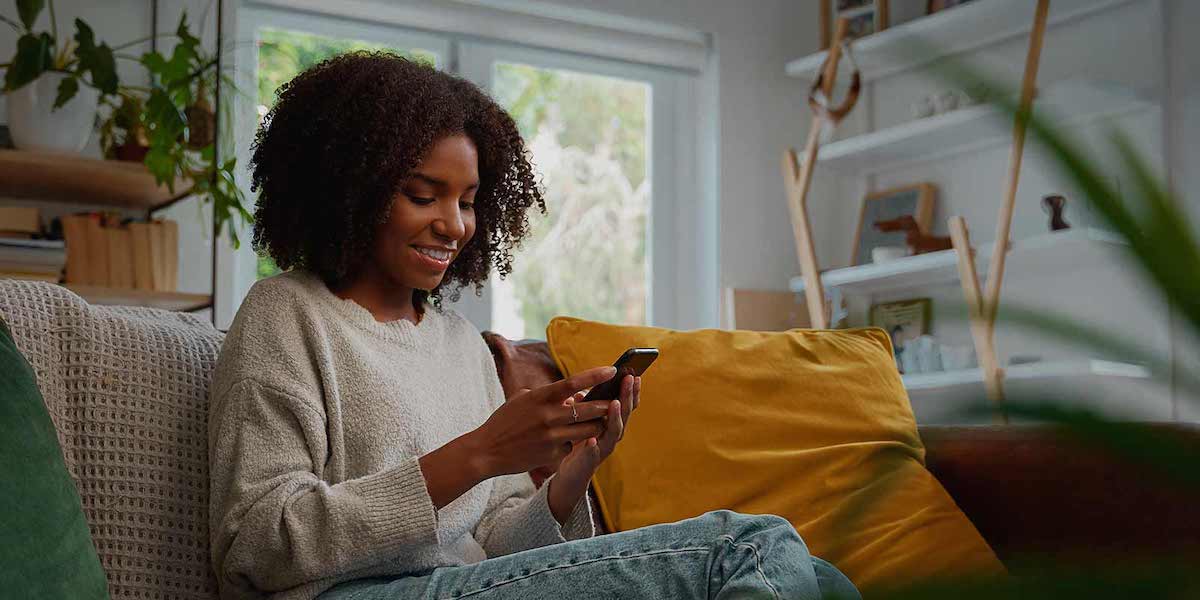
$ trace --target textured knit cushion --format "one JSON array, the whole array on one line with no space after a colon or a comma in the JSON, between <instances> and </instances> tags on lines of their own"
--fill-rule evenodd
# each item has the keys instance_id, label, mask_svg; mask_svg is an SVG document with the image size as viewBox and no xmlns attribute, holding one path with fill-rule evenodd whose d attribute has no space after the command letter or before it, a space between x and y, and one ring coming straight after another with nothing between
<instances>
[{"instance_id":1,"label":"textured knit cushion","mask_svg":"<svg viewBox=\"0 0 1200 600\"><path fill-rule=\"evenodd\" d=\"M108 579L112 599L217 598L208 549L207 389L223 335L195 316L152 309L92 306L62 287L40 282L0 281L0 317L8 321L18 348L32 364L69 471L76 484L95 545Z\"/></svg>"},{"instance_id":2,"label":"textured knit cushion","mask_svg":"<svg viewBox=\"0 0 1200 600\"><path fill-rule=\"evenodd\" d=\"M30 600L71 598L80 600L108 598L106 579L93 545L78 493L63 461L54 428L46 411L31 368L16 348L4 323L0 320L0 457L0 566L0 589Z\"/></svg>"},{"instance_id":3,"label":"textured knit cushion","mask_svg":"<svg viewBox=\"0 0 1200 600\"><path fill-rule=\"evenodd\" d=\"M831 560L862 588L871 590L941 575L979 576L1003 573L1003 567L971 523L923 464L924 451L906 394L896 369L888 336L881 330L759 332L707 330L681 332L649 327L622 327L559 317L550 322L546 335L556 362L565 375L613 362L627 347L659 347L661 355L644 376L640 406L616 452L602 465L593 482L608 527L616 532L681 519L722 508L753 514L777 514L790 519L815 555Z\"/></svg>"}]
</instances>

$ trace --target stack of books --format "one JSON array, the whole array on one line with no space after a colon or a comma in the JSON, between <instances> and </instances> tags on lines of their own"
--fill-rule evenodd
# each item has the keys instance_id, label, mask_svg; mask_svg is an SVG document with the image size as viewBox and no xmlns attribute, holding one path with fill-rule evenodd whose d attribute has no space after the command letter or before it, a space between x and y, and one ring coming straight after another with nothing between
<instances>
[{"instance_id":1,"label":"stack of books","mask_svg":"<svg viewBox=\"0 0 1200 600\"><path fill-rule=\"evenodd\" d=\"M51 240L33 239L41 233L40 216L38 209L30 207L0 207L0 278L49 281L56 283L60 281L66 259L66 252L63 240Z\"/></svg>"},{"instance_id":2,"label":"stack of books","mask_svg":"<svg viewBox=\"0 0 1200 600\"><path fill-rule=\"evenodd\" d=\"M176 291L178 279L178 227L175 222L167 220L144 222L123 221L116 215L89 213L61 217L66 245L66 283L73 284L128 289L163 291Z\"/></svg>"}]
</instances>

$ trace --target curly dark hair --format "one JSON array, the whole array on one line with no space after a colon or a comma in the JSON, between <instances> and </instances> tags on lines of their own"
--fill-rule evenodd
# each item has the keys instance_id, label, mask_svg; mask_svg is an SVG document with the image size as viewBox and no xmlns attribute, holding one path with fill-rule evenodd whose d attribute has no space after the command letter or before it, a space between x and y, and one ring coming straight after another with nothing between
<instances>
[{"instance_id":1,"label":"curly dark hair","mask_svg":"<svg viewBox=\"0 0 1200 600\"><path fill-rule=\"evenodd\" d=\"M452 301L458 299L462 287L474 283L477 295L493 265L502 276L511 273L512 252L528 231L527 209L536 204L544 214L546 206L514 119L474 84L431 67L387 52L353 52L333 57L306 70L277 90L277 101L256 134L251 161L253 190L258 192L253 241L256 251L268 253L281 269L306 268L333 287L351 280L368 260L378 225L386 221L399 186L435 143L448 135L465 134L474 142L478 152L480 182L475 201L476 233L449 268L438 289L418 292L417 305L427 297L437 305L444 289Z\"/></svg>"}]
</instances>

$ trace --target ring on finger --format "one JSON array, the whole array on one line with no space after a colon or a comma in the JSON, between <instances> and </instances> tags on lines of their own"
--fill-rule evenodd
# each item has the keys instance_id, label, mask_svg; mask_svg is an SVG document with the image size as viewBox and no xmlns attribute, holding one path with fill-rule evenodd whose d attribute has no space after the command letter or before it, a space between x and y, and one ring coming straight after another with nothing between
<instances>
[{"instance_id":1,"label":"ring on finger","mask_svg":"<svg viewBox=\"0 0 1200 600\"><path fill-rule=\"evenodd\" d=\"M573 424L578 422L578 415L576 407L574 403L571 403L570 408L571 408L572 422Z\"/></svg>"}]
</instances>

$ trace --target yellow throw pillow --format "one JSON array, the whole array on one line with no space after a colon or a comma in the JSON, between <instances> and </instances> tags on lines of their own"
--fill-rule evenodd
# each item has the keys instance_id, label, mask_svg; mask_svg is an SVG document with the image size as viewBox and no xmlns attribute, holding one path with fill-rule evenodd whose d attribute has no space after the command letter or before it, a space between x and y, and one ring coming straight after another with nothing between
<instances>
[{"instance_id":1,"label":"yellow throw pillow","mask_svg":"<svg viewBox=\"0 0 1200 600\"><path fill-rule=\"evenodd\" d=\"M783 516L793 523L814 554L834 563L865 591L939 578L990 576L1006 572L994 553L924 464L924 451L909 402L895 365L888 335L881 329L769 332L706 330L685 332L649 327L624 327L558 316L547 327L547 338L554 358L564 375L611 363L628 347L658 347L661 355L643 377L641 402L621 443L596 474L593 483L606 525L614 532L689 518L716 509Z\"/></svg>"}]
</instances>

